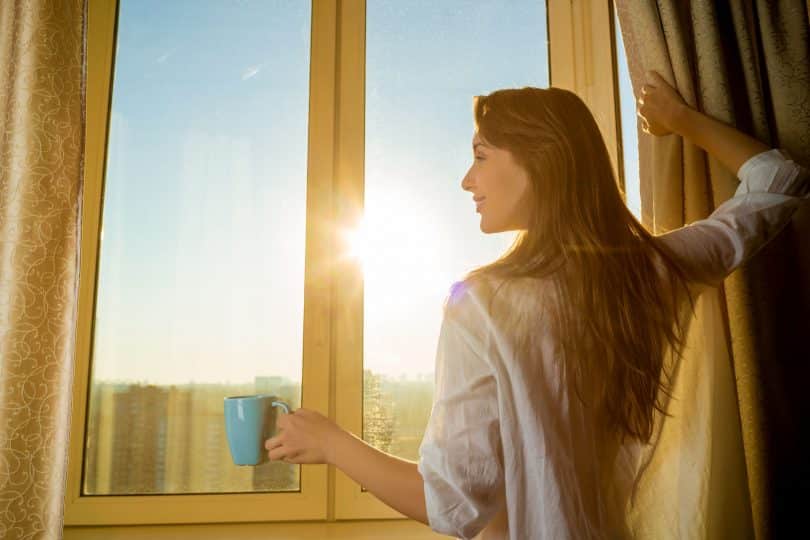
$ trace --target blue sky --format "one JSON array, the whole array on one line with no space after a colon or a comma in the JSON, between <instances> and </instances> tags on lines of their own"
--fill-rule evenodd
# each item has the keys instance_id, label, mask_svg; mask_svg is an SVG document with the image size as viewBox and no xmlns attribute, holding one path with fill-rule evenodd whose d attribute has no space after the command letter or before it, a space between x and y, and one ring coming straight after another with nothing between
<instances>
[{"instance_id":1,"label":"blue sky","mask_svg":"<svg viewBox=\"0 0 810 540\"><path fill-rule=\"evenodd\" d=\"M626 53L621 35L619 21L615 18L616 41L617 47L617 61L620 102L624 165L625 184L627 200L627 205L637 218L641 219L641 205L639 185L638 146L638 134L635 98L633 93L627 64Z\"/></svg>"},{"instance_id":2,"label":"blue sky","mask_svg":"<svg viewBox=\"0 0 810 540\"><path fill-rule=\"evenodd\" d=\"M309 72L310 4L306 1L191 1L121 0L107 169L94 358L95 378L160 383L211 382L251 382L254 376L283 375L300 381L301 359ZM366 131L365 366L393 376L432 373L443 300L449 286L467 270L496 258L509 244L513 234L482 235L470 196L459 185L471 162L472 96L505 87L548 86L546 16L543 1L367 1Z\"/></svg>"}]
</instances>

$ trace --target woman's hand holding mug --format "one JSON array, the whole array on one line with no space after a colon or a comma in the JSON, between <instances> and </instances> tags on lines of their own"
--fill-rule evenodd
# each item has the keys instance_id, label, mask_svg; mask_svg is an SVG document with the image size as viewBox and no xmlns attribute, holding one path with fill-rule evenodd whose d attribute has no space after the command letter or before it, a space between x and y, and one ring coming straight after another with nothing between
<instances>
[{"instance_id":1,"label":"woman's hand holding mug","mask_svg":"<svg viewBox=\"0 0 810 540\"><path fill-rule=\"evenodd\" d=\"M329 463L334 464L334 456L335 442L346 432L335 423L321 414L313 410L299 408L290 414L280 415L277 421L278 434L266 440L264 445L270 460L280 460L287 463L302 464L318 464Z\"/></svg>"}]
</instances>

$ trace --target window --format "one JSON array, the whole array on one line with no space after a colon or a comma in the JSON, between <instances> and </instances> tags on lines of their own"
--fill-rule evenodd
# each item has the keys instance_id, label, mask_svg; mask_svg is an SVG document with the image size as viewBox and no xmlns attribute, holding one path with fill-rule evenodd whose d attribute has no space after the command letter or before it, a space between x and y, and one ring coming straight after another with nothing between
<instances>
[{"instance_id":1,"label":"window","mask_svg":"<svg viewBox=\"0 0 810 540\"><path fill-rule=\"evenodd\" d=\"M176 2L120 0L102 220L83 495L249 492L299 490L299 466L275 462L251 468L233 466L225 437L222 410L224 396L263 392L274 393L295 407L300 407L303 305L304 229L306 213L306 143L310 5L302 2L258 2L239 5L212 1L183 5Z\"/></svg>"},{"instance_id":2,"label":"window","mask_svg":"<svg viewBox=\"0 0 810 540\"><path fill-rule=\"evenodd\" d=\"M308 407L328 412L328 382L317 375L320 366L328 365L328 303L323 292L324 251L321 224L329 216L330 202L321 196L331 188L331 174L309 149L315 147L330 153L333 142L322 127L335 108L318 98L335 82L328 61L334 54L335 11L307 2L181 2L89 0L88 25L87 146L82 213L82 241L73 418L65 512L65 525L215 522L325 519L328 475L325 466L309 468L275 462L251 468L233 465L224 433L223 397L247 393L273 393L298 408L309 390Z\"/></svg>"},{"instance_id":3,"label":"window","mask_svg":"<svg viewBox=\"0 0 810 540\"><path fill-rule=\"evenodd\" d=\"M610 12L583 2L428 0L221 1L181 2L89 0L88 132L74 408L65 525L326 520L400 516L336 470L333 481L326 466L273 464L242 470L232 465L222 430L222 397L249 392L273 392L292 404L320 411L381 449L414 461L432 400L433 365L445 294L465 271L495 259L511 242L513 233L482 235L471 197L459 185L472 160L472 97L503 87L555 85L573 89L592 107L615 163L618 159L617 107Z\"/></svg>"}]
</instances>

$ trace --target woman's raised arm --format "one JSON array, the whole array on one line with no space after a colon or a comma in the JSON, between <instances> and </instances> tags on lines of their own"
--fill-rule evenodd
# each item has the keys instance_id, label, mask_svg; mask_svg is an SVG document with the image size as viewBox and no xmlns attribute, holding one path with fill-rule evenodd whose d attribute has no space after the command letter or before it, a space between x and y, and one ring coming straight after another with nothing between
<instances>
[{"instance_id":1,"label":"woman's raised arm","mask_svg":"<svg viewBox=\"0 0 810 540\"><path fill-rule=\"evenodd\" d=\"M778 149L771 149L761 142L686 105L679 94L655 72L650 72L639 99L639 113L644 131L652 135L664 135L674 132L690 140L717 159L740 179L740 183L733 197L719 205L709 216L658 236L657 241L674 257L698 292L704 285L717 286L731 272L752 256L784 227L801 204L810 199L810 172Z\"/></svg>"}]
</instances>

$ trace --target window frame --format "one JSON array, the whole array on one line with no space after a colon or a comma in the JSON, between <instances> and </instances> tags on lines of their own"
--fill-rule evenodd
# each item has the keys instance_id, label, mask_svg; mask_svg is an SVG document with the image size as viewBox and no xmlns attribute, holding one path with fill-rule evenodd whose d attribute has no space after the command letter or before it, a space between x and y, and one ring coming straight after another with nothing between
<instances>
[{"instance_id":1,"label":"window frame","mask_svg":"<svg viewBox=\"0 0 810 540\"><path fill-rule=\"evenodd\" d=\"M321 412L352 433L361 433L363 422L363 302L361 269L358 263L336 257L336 246L341 246L338 231L352 226L362 214L364 195L366 0L313 0L310 59L303 371L301 406ZM117 0L88 0L87 136L82 211L81 259L69 460L64 526L346 520L406 519L336 468L325 465L301 465L301 492L289 493L197 494L162 496L80 496L82 479L100 229L116 33ZM550 85L575 91L590 107L604 137L617 178L624 186L613 2L609 0L546 0Z\"/></svg>"}]
</instances>

